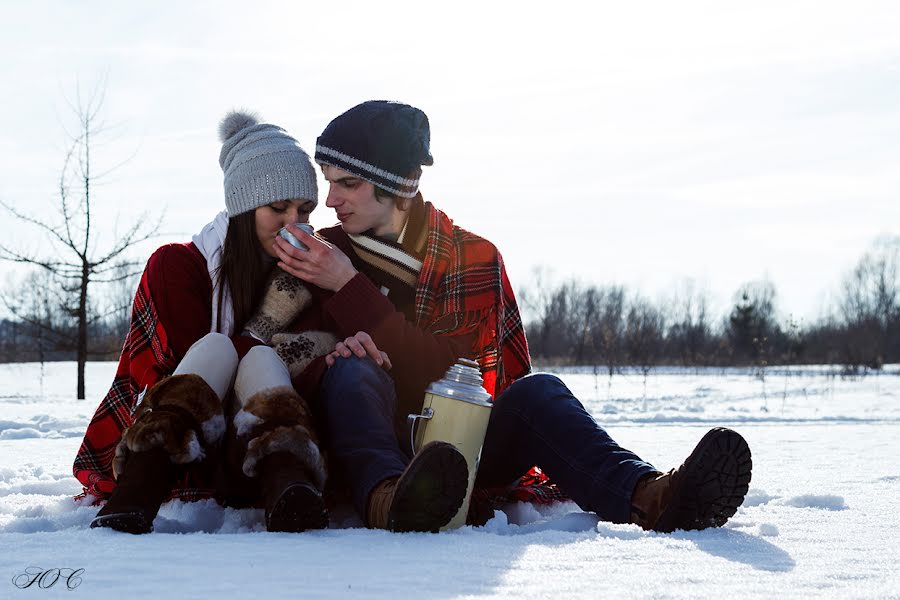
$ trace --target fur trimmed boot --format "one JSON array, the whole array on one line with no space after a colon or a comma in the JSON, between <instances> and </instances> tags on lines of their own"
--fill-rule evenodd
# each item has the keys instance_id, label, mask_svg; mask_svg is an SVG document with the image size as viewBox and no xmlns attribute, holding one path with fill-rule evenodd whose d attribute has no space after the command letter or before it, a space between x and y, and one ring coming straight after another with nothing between
<instances>
[{"instance_id":1,"label":"fur trimmed boot","mask_svg":"<svg viewBox=\"0 0 900 600\"><path fill-rule=\"evenodd\" d=\"M303 425L279 426L279 423L295 423L305 421L299 416L302 399L292 390L285 390L281 393L270 396L257 396L234 418L239 437L249 438L242 466L243 474L258 482L265 509L267 531L297 532L328 527L328 516L322 495L326 479L325 463L315 439ZM242 432L241 426L253 421L250 432Z\"/></svg>"},{"instance_id":2,"label":"fur trimmed boot","mask_svg":"<svg viewBox=\"0 0 900 600\"><path fill-rule=\"evenodd\" d=\"M125 431L116 451L112 467L118 483L108 501L91 523L91 527L107 527L129 533L146 533L152 530L152 523L162 503L168 496L177 476L177 466L200 461L206 456L207 450L219 444L224 434L224 418L219 397L201 376L191 374L172 376L160 381L150 390L136 411L135 423Z\"/></svg>"},{"instance_id":3,"label":"fur trimmed boot","mask_svg":"<svg viewBox=\"0 0 900 600\"><path fill-rule=\"evenodd\" d=\"M293 389L288 368L271 347L256 346L240 361L234 386L237 409L233 418L235 440L230 439L229 460L232 470L236 467L247 479L242 483L249 488L245 496L261 495L264 504L267 530L293 532L324 528L328 522L327 511L322 497L327 475L325 462L320 452L310 412L305 400Z\"/></svg>"},{"instance_id":4,"label":"fur trimmed boot","mask_svg":"<svg viewBox=\"0 0 900 600\"><path fill-rule=\"evenodd\" d=\"M389 478L378 484L369 495L366 518L368 527L399 532L436 532L450 521L463 503L468 485L468 468L465 458L455 446L446 442L436 441L428 444L419 451L399 478Z\"/></svg>"},{"instance_id":5,"label":"fur trimmed boot","mask_svg":"<svg viewBox=\"0 0 900 600\"><path fill-rule=\"evenodd\" d=\"M655 473L643 476L633 491L631 521L644 529L668 533L677 529L697 530L724 525L742 503L749 487L752 467L751 452L745 440L737 432L724 428L714 428L705 435L681 466L666 473Z\"/></svg>"}]
</instances>

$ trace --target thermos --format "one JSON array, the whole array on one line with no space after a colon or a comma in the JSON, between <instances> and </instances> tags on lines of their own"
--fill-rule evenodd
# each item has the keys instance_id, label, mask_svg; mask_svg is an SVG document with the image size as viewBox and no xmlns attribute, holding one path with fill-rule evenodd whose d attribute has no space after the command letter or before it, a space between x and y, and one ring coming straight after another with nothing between
<instances>
[{"instance_id":1,"label":"thermos","mask_svg":"<svg viewBox=\"0 0 900 600\"><path fill-rule=\"evenodd\" d=\"M410 444L415 454L428 442L439 440L451 443L465 456L469 473L467 492L463 504L457 513L443 529L459 528L465 524L472 492L492 406L491 397L484 389L478 362L460 358L457 363L449 368L443 378L430 384L426 391L421 414L408 414L410 430Z\"/></svg>"}]
</instances>

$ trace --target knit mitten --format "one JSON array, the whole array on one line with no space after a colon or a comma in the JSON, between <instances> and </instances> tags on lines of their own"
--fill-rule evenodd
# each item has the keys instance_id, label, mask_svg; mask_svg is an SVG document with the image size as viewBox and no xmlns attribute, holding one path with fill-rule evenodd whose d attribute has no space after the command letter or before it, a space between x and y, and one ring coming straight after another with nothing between
<instances>
[{"instance_id":1,"label":"knit mitten","mask_svg":"<svg viewBox=\"0 0 900 600\"><path fill-rule=\"evenodd\" d=\"M268 344L274 335L285 330L298 314L310 305L312 300L311 294L303 281L280 269L275 269L269 280L266 292L255 315L250 318L244 328L244 333Z\"/></svg>"},{"instance_id":2,"label":"knit mitten","mask_svg":"<svg viewBox=\"0 0 900 600\"><path fill-rule=\"evenodd\" d=\"M297 377L312 361L333 351L338 341L337 337L332 333L320 331L309 331L298 334L286 334L280 333L272 336L270 343L278 355L288 368L291 378Z\"/></svg>"}]
</instances>

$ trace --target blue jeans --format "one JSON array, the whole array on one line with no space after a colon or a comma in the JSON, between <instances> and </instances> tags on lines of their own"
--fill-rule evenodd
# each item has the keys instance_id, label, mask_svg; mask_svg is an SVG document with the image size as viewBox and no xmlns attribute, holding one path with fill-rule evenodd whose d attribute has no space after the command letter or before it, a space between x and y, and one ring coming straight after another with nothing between
<instances>
[{"instance_id":1,"label":"blue jeans","mask_svg":"<svg viewBox=\"0 0 900 600\"><path fill-rule=\"evenodd\" d=\"M534 374L517 381L496 399L491 415L481 459L476 485L490 487L513 483L531 467L537 465L584 510L596 512L604 521L629 522L631 494L639 478L657 470L633 453L618 446L587 412L558 377L547 374ZM356 509L364 516L369 493L382 480L402 473L409 460L395 434L394 423L397 401L392 378L371 360L353 357L339 360L327 371L320 395L321 409L327 429L328 448L339 475L349 486Z\"/></svg>"}]
</instances>

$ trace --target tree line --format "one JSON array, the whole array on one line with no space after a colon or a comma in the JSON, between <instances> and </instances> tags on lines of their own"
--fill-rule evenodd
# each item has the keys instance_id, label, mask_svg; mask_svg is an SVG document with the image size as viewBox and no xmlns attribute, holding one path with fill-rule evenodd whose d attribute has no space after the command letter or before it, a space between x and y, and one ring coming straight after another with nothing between
<instances>
[{"instance_id":1,"label":"tree line","mask_svg":"<svg viewBox=\"0 0 900 600\"><path fill-rule=\"evenodd\" d=\"M531 285L520 292L520 301L526 311L526 328L532 357L544 364L604 365L611 374L623 364L647 369L661 365L702 366L764 366L770 364L838 364L853 372L880 368L887 363L900 362L900 277L900 237L878 239L840 283L838 298L826 315L805 326L793 318L782 318L775 286L767 280L747 282L738 289L726 314L711 314L709 296L689 281L664 301L654 302L619 285L585 285L573 279L555 284L549 281L547 272L537 271Z\"/></svg>"},{"instance_id":2,"label":"tree line","mask_svg":"<svg viewBox=\"0 0 900 600\"><path fill-rule=\"evenodd\" d=\"M611 374L624 365L646 369L661 365L700 366L764 366L772 364L838 364L853 372L880 368L887 363L900 362L900 237L878 239L842 280L836 302L827 315L807 325L781 316L776 287L769 281L748 282L738 289L726 314L712 314L708 294L688 281L665 300L654 302L619 285L584 285L574 279L552 284L546 271L539 271L520 293L531 354L537 362L550 365L600 365ZM78 344L78 322L50 273L38 270L7 286L0 296L16 318L0 320L0 362L74 360ZM88 356L94 360L116 360L129 326L131 300L138 281L130 265L122 265L120 275L90 300L87 310Z\"/></svg>"}]
</instances>

